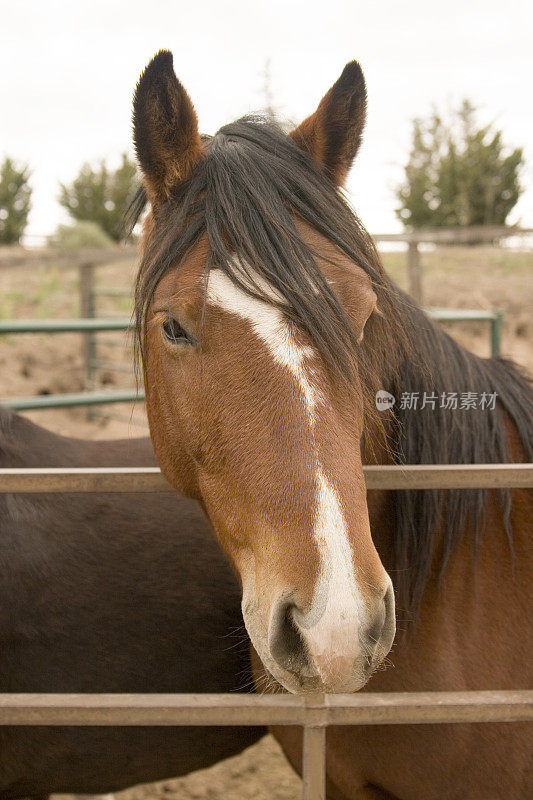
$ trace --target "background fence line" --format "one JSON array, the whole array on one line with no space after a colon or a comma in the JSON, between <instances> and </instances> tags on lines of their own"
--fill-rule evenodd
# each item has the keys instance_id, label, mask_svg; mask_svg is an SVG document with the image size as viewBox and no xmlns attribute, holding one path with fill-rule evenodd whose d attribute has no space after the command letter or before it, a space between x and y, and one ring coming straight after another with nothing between
<instances>
[{"instance_id":1,"label":"background fence line","mask_svg":"<svg viewBox=\"0 0 533 800\"><path fill-rule=\"evenodd\" d=\"M98 360L95 334L99 332L112 331L131 331L131 320L127 317L117 317L97 318L88 318L36 320L0 320L0 335L45 333L54 334L77 332L84 336L84 358L90 391L18 398L8 398L1 400L3 404L17 411L78 406L93 406L107 404L140 401L144 401L144 392L133 390L95 390L95 370L100 368L128 372L129 368L117 363ZM450 309L426 309L427 315L438 321L450 322L473 321L489 321L490 325L491 354L496 356L500 353L503 322L503 312L494 310Z\"/></svg>"},{"instance_id":2,"label":"background fence line","mask_svg":"<svg viewBox=\"0 0 533 800\"><path fill-rule=\"evenodd\" d=\"M75 267L79 269L80 320L8 321L0 322L0 333L54 333L78 331L83 334L83 355L87 385L87 405L93 407L106 404L143 400L142 394L131 392L123 395L96 389L98 370L127 372L126 366L107 359L99 359L97 349L97 332L126 330L131 322L127 317L98 318L97 300L99 296L131 297L131 291L96 285L96 269L100 266L126 260L137 261L138 250L136 245L123 245L110 249L85 249L77 251L65 251L52 248L29 250L15 247L3 250L0 254L0 264L10 267L34 262ZM422 277L423 269L420 262L420 245L498 243L513 237L525 237L533 234L533 229L503 226L476 226L472 227L441 229L422 229L389 234L377 233L372 236L376 243L405 243L407 247L407 266L409 293L421 305L423 297ZM437 308L425 310L435 320L446 322L487 321L490 325L491 355L500 355L503 318L501 310L450 309ZM80 393L72 393L64 396L56 395L34 398L11 398L5 403L15 410L26 410L85 405Z\"/></svg>"}]
</instances>

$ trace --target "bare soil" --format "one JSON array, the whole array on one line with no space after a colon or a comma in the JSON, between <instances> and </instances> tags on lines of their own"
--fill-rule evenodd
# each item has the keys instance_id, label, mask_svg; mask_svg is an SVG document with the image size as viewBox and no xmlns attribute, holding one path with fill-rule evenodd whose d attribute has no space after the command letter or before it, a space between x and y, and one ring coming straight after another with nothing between
<instances>
[{"instance_id":1,"label":"bare soil","mask_svg":"<svg viewBox=\"0 0 533 800\"><path fill-rule=\"evenodd\" d=\"M488 247L468 248L450 247L422 253L424 305L455 308L502 309L505 315L502 353L533 373L533 252L516 253ZM266 738L242 754L210 768L180 779L136 787L118 794L124 800L294 800L301 795L301 784L272 738ZM0 338L0 398L82 391L93 387L114 388L134 386L132 372L101 369L93 384L86 377L80 334L12 336ZM78 271L73 268L35 264L12 267L2 266L0 253L0 318L59 318L79 316L79 294ZM97 439L140 436L148 434L142 403L133 410L130 405L103 407L88 414L85 409L59 409L27 412L35 422L66 435ZM98 358L127 368L132 362L131 344L125 334L101 334L98 339ZM482 356L490 355L488 323L462 324L446 325L449 332L468 348ZM131 289L135 266L129 261L98 268L98 284L101 289L107 287ZM129 315L131 307L130 299L99 296L97 315ZM384 253L386 269L406 288L405 256L401 253Z\"/></svg>"}]
</instances>

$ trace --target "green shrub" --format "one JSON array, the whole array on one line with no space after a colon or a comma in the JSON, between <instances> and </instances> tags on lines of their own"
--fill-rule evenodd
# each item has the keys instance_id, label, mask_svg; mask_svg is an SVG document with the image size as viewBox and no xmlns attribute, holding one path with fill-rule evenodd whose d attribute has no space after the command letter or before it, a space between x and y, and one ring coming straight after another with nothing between
<instances>
[{"instance_id":1,"label":"green shrub","mask_svg":"<svg viewBox=\"0 0 533 800\"><path fill-rule=\"evenodd\" d=\"M110 236L96 223L90 221L78 221L70 225L59 225L54 234L50 237L49 242L51 245L64 250L91 249L105 249L113 247L114 243Z\"/></svg>"}]
</instances>

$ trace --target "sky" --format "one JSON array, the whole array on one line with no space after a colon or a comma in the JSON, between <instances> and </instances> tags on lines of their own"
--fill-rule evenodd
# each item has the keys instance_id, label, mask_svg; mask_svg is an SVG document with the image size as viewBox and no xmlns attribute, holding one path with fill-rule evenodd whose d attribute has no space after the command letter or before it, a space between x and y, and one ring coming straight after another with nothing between
<instances>
[{"instance_id":1,"label":"sky","mask_svg":"<svg viewBox=\"0 0 533 800\"><path fill-rule=\"evenodd\" d=\"M195 104L202 132L213 134L221 125L265 105L264 81L265 63L270 62L270 86L277 109L287 118L298 122L312 112L349 60L358 59L365 73L368 91L368 120L363 144L347 183L351 201L366 227L375 234L402 230L395 214L394 191L409 153L412 118L457 105L465 96L478 105L481 122L496 121L509 145L525 147L526 167L522 175L525 192L509 221L533 226L533 105L530 100L533 71L533 4L524 0L448 0L446 4L432 0L377 0L368 3L355 0L206 0L199 2L153 0L0 0L0 158L8 155L31 165L34 196L28 232L36 237L51 233L67 217L57 202L58 181L71 182L84 161L96 162L105 157L110 165L117 165L121 151L131 152L131 100L136 81L145 65L160 48L173 50L175 70Z\"/></svg>"}]
</instances>

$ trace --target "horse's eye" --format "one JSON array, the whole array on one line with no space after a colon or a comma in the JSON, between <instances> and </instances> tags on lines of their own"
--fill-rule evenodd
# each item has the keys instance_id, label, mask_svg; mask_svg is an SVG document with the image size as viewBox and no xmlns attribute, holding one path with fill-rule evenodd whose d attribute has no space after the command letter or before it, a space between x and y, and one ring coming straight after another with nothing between
<instances>
[{"instance_id":1,"label":"horse's eye","mask_svg":"<svg viewBox=\"0 0 533 800\"><path fill-rule=\"evenodd\" d=\"M194 345L195 341L185 330L176 319L169 316L163 324L163 332L166 339L173 344L187 344Z\"/></svg>"}]
</instances>

